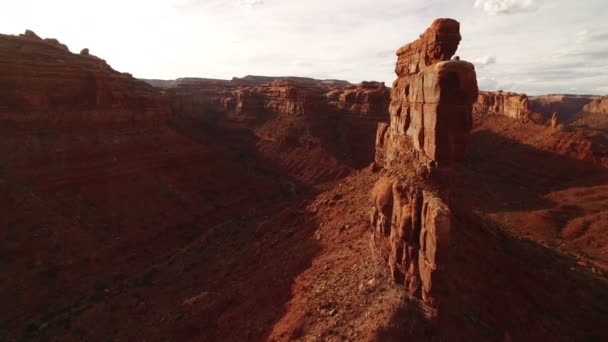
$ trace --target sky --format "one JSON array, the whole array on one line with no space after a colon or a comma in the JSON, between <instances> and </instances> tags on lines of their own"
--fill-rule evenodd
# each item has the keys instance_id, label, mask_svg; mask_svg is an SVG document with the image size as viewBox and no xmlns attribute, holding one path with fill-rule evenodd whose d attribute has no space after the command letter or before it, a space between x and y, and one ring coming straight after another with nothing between
<instances>
[{"instance_id":1,"label":"sky","mask_svg":"<svg viewBox=\"0 0 608 342\"><path fill-rule=\"evenodd\" d=\"M457 54L476 65L478 80L481 89L523 92L531 95L555 93L608 94L608 23L605 19L608 8L607 0L268 0L0 0L0 34L19 34L29 28L44 38L57 38L74 52L88 47L91 53L104 59L116 70L130 73L139 78L174 79L180 77L203 77L228 79L247 75L300 76L327 79L342 79L354 82L369 80L383 81L390 86L395 78L394 68L397 48L416 39L438 17L449 17L460 21L463 39Z\"/></svg>"}]
</instances>

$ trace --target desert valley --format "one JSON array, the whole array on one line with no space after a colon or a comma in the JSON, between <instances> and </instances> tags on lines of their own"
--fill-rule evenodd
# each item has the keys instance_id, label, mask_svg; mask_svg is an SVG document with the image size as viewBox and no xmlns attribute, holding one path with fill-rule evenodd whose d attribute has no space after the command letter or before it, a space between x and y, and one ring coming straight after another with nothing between
<instances>
[{"instance_id":1,"label":"desert valley","mask_svg":"<svg viewBox=\"0 0 608 342\"><path fill-rule=\"evenodd\" d=\"M0 38L0 341L607 341L608 333L608 97L596 95L537 95L479 89L475 65L456 57L461 37L460 24L454 19L437 19L414 41L395 47L395 82L390 85L374 81L358 83L297 77L244 76L226 80L193 77L170 80L140 79L117 71L87 48L75 54L57 39L42 38L32 31Z\"/></svg>"}]
</instances>

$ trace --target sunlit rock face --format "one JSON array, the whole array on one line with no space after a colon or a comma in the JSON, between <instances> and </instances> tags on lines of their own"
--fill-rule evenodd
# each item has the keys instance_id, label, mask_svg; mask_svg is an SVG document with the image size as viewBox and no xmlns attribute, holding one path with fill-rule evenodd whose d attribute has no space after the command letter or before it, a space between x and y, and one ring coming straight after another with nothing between
<instances>
[{"instance_id":1,"label":"sunlit rock face","mask_svg":"<svg viewBox=\"0 0 608 342\"><path fill-rule=\"evenodd\" d=\"M391 92L390 123L381 123L377 130L375 165L381 169L382 176L372 191L372 203L370 215L374 242L380 254L387 260L394 281L403 285L409 294L431 308L437 308L442 293L448 284L444 281L447 250L450 239L451 215L448 198L449 182L452 166L463 159L471 130L473 104L478 100L478 90L474 66L470 63L458 60L450 60L455 53L461 39L458 22L451 19L437 19L417 40L397 50L396 78Z\"/></svg>"},{"instance_id":2,"label":"sunlit rock face","mask_svg":"<svg viewBox=\"0 0 608 342\"><path fill-rule=\"evenodd\" d=\"M77 122L88 123L113 121L163 119L169 115L168 104L161 92L142 81L137 80L129 74L115 71L102 59L90 54L88 49L84 49L78 54L71 53L67 47L55 39L42 39L30 30L18 36L0 34L0 86L3 90L0 94L0 112L4 117L19 121L28 120L44 120L56 122ZM36 113L46 113L41 116Z\"/></svg>"},{"instance_id":3,"label":"sunlit rock face","mask_svg":"<svg viewBox=\"0 0 608 342\"><path fill-rule=\"evenodd\" d=\"M373 161L375 152L374 145L377 123L389 121L390 89L380 82L363 82L356 84L338 80L320 80L309 78L289 77L246 76L229 80L194 78L184 78L170 81L156 80L145 80L150 84L163 89L169 97L174 114L179 117L186 117L204 121L211 125L224 124L237 125L251 131L263 142L271 142L275 147L270 146L261 153L273 160L286 151L293 151L287 159L281 159L280 163L295 171L305 173L306 181L318 177L327 180L344 175L350 169L364 168ZM313 161L321 155L332 160L331 165Z\"/></svg>"},{"instance_id":4,"label":"sunlit rock face","mask_svg":"<svg viewBox=\"0 0 608 342\"><path fill-rule=\"evenodd\" d=\"M524 121L528 120L528 116L530 112L528 95L522 94L498 91L499 92L480 92L477 101L474 105L474 113L482 115L501 115Z\"/></svg>"},{"instance_id":5,"label":"sunlit rock face","mask_svg":"<svg viewBox=\"0 0 608 342\"><path fill-rule=\"evenodd\" d=\"M606 97L596 98L594 99L588 104L584 107L584 111L586 111L592 113L608 114L608 97L604 96Z\"/></svg>"}]
</instances>

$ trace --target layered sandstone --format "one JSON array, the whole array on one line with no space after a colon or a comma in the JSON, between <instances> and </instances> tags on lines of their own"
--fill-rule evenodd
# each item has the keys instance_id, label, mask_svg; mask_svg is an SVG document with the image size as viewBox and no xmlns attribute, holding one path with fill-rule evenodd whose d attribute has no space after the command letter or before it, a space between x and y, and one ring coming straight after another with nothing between
<instances>
[{"instance_id":1,"label":"layered sandstone","mask_svg":"<svg viewBox=\"0 0 608 342\"><path fill-rule=\"evenodd\" d=\"M270 114L307 115L311 116L326 113L338 113L366 117L386 118L390 96L389 88L379 82L364 82L356 84L338 80L320 80L298 77L246 76L229 80L198 78L182 78L174 80L143 80L151 85L166 89L172 96L172 103L178 114L182 113L203 115L204 110L222 111L234 117L242 116L254 119L261 115Z\"/></svg>"},{"instance_id":2,"label":"layered sandstone","mask_svg":"<svg viewBox=\"0 0 608 342\"><path fill-rule=\"evenodd\" d=\"M545 118L550 119L553 113L556 112L560 113L560 116L563 121L570 121L574 120L580 115L586 112L595 113L593 112L601 111L602 96L586 95L544 95L540 96L530 96L530 109L535 112L541 113Z\"/></svg>"},{"instance_id":3,"label":"layered sandstone","mask_svg":"<svg viewBox=\"0 0 608 342\"><path fill-rule=\"evenodd\" d=\"M302 171L309 175L316 174L323 179L332 179L337 174L343 175L345 168L359 168L369 164L374 158L374 132L379 121L388 121L388 108L390 100L390 90L381 82L364 82L357 84L336 80L319 80L297 77L280 77L246 76L229 80L185 78L172 81L146 80L150 84L163 88L171 100L172 109L176 116L204 120L210 125L224 124L239 125L254 132L261 142L262 153L272 159L280 159L280 163L286 165L293 171Z\"/></svg>"},{"instance_id":4,"label":"layered sandstone","mask_svg":"<svg viewBox=\"0 0 608 342\"><path fill-rule=\"evenodd\" d=\"M379 124L376 145L376 165L382 168L382 176L372 191L371 221L374 241L382 256L388 261L394 281L405 286L406 291L414 298L421 299L428 308L437 308L440 295L445 291L445 269L451 226L451 214L448 196L449 180L453 164L463 159L471 128L473 103L477 100L478 90L474 66L470 63L458 60L450 61L461 39L458 22L451 19L437 19L419 39L399 49L396 71L398 77L391 92L390 124Z\"/></svg>"},{"instance_id":5,"label":"layered sandstone","mask_svg":"<svg viewBox=\"0 0 608 342\"><path fill-rule=\"evenodd\" d=\"M607 96L599 98L595 98L583 108L583 110L590 113L607 114L608 114L608 96Z\"/></svg>"},{"instance_id":6,"label":"layered sandstone","mask_svg":"<svg viewBox=\"0 0 608 342\"><path fill-rule=\"evenodd\" d=\"M509 92L497 91L499 92L480 92L477 101L474 106L474 112L481 115L501 115L523 121L527 121L530 112L528 96L525 94L521 94Z\"/></svg>"},{"instance_id":7,"label":"layered sandstone","mask_svg":"<svg viewBox=\"0 0 608 342\"><path fill-rule=\"evenodd\" d=\"M370 117L382 117L381 113L387 112L390 100L390 91L383 83L375 82L363 82L356 85L336 86L324 95L328 99L329 104L347 113L354 115Z\"/></svg>"},{"instance_id":8,"label":"layered sandstone","mask_svg":"<svg viewBox=\"0 0 608 342\"><path fill-rule=\"evenodd\" d=\"M67 47L55 39L42 39L30 30L19 36L0 34L0 86L3 90L0 94L0 113L3 118L10 118L18 121L43 119L54 121L85 121L130 120L165 117L168 112L164 99L156 89L141 81L135 79L129 74L115 71L102 59L92 55L85 49L79 54L72 54ZM35 113L46 113L41 116Z\"/></svg>"}]
</instances>

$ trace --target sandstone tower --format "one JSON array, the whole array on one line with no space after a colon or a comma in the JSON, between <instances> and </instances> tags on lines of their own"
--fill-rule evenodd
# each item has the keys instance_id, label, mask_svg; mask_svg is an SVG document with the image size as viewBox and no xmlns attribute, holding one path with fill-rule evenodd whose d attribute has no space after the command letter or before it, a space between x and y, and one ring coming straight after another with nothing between
<instances>
[{"instance_id":1,"label":"sandstone tower","mask_svg":"<svg viewBox=\"0 0 608 342\"><path fill-rule=\"evenodd\" d=\"M455 53L461 39L458 22L451 19L437 19L417 40L400 48L397 52L398 59L395 70L398 77L393 83L390 108L390 124L381 123L377 130L375 164L381 168L382 175L372 191L372 204L370 216L373 232L373 241L383 258L388 261L394 281L405 286L406 290L413 299L419 300L432 311L437 308L441 294L445 286L445 267L451 227L451 214L448 193L453 165L463 159L471 130L473 105L479 96L475 70L473 64L459 60L450 60Z\"/></svg>"}]
</instances>

